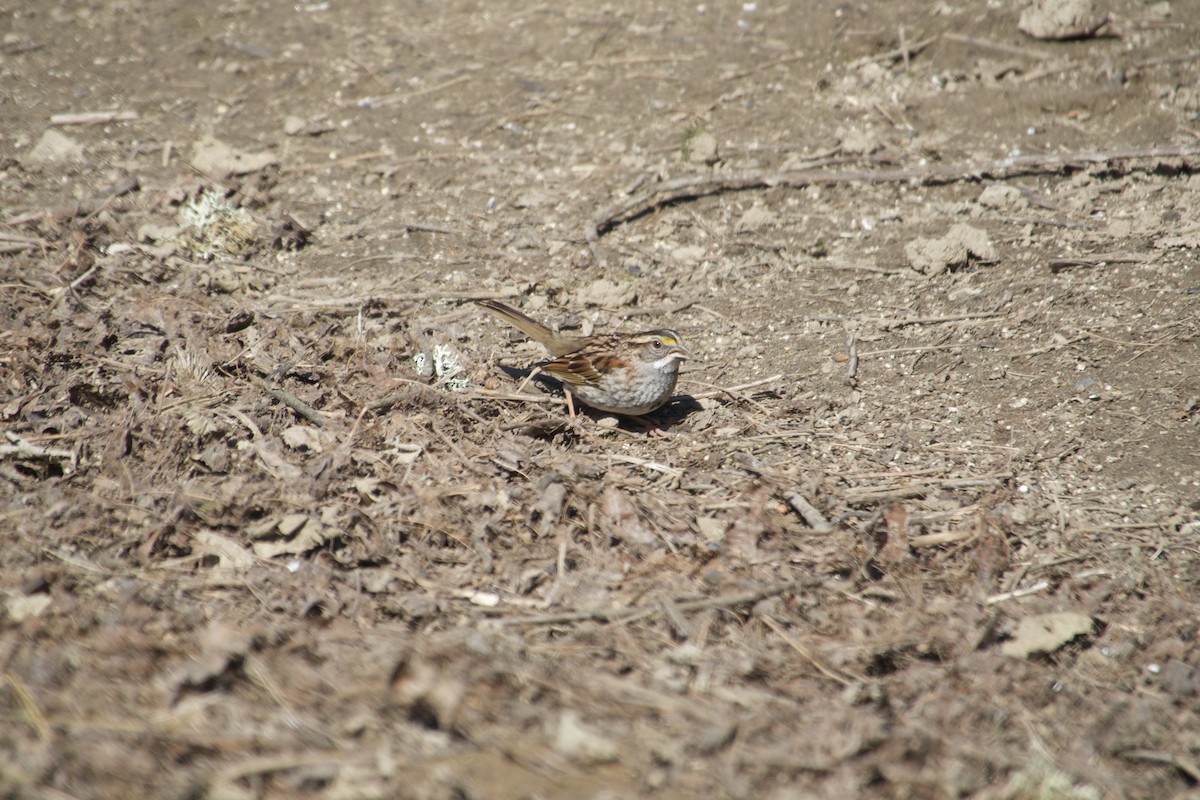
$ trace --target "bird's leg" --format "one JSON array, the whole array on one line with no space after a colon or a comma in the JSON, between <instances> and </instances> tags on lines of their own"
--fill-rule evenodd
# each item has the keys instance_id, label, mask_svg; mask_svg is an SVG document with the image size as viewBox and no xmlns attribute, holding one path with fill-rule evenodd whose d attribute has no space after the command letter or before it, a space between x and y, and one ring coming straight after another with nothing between
<instances>
[{"instance_id":1,"label":"bird's leg","mask_svg":"<svg viewBox=\"0 0 1200 800\"><path fill-rule=\"evenodd\" d=\"M576 411L574 405L572 392L564 387L564 395L568 409L570 427L582 441L593 441L592 435L584 428Z\"/></svg>"},{"instance_id":2,"label":"bird's leg","mask_svg":"<svg viewBox=\"0 0 1200 800\"><path fill-rule=\"evenodd\" d=\"M535 367L519 386L517 390L518 394L522 393L529 382L533 380L537 375L541 374L542 371L540 367Z\"/></svg>"}]
</instances>

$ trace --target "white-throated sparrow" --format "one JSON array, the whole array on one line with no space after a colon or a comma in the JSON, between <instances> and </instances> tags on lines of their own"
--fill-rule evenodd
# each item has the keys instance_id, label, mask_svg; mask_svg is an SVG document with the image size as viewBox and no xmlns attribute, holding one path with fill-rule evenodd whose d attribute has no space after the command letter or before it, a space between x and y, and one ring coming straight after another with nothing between
<instances>
[{"instance_id":1,"label":"white-throated sparrow","mask_svg":"<svg viewBox=\"0 0 1200 800\"><path fill-rule=\"evenodd\" d=\"M661 407L671 396L677 382L679 362L690 355L673 330L664 329L583 337L559 334L509 306L493 300L478 300L476 304L493 313L544 346L556 358L538 366L541 371L561 381L570 407L572 395L587 405L600 411L630 416L644 415Z\"/></svg>"}]
</instances>

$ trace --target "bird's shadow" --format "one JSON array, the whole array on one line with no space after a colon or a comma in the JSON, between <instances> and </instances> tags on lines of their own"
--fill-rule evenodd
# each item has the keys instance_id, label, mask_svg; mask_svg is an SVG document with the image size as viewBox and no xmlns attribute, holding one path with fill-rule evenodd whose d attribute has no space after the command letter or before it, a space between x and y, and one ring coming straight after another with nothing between
<instances>
[{"instance_id":1,"label":"bird's shadow","mask_svg":"<svg viewBox=\"0 0 1200 800\"><path fill-rule=\"evenodd\" d=\"M650 414L639 417L631 417L595 410L577 400L575 402L577 412L583 413L594 419L614 416L623 430L642 432L648 427L657 427L666 430L681 422L691 414L702 409L698 401L689 395L675 395L663 406ZM552 396L563 397L563 388L561 382L554 378L540 372L528 382L538 385ZM534 371L535 367L523 368L502 365L496 365L510 378L519 384L527 379Z\"/></svg>"}]
</instances>

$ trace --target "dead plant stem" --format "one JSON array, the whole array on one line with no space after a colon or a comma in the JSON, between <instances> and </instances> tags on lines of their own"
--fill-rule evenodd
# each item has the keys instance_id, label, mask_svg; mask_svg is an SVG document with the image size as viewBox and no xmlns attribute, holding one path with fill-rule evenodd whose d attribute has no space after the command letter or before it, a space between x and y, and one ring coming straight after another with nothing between
<instances>
[{"instance_id":1,"label":"dead plant stem","mask_svg":"<svg viewBox=\"0 0 1200 800\"><path fill-rule=\"evenodd\" d=\"M800 188L818 184L827 185L904 182L947 183L978 180L984 177L1005 178L1060 171L1073 166L1145 159L1177 158L1200 155L1200 143L1137 148L1024 155L984 161L969 161L893 169L833 171L824 169L787 171L746 170L718 176L691 176L665 182L642 194L619 201L603 209L585 223L585 235L598 265L604 266L608 263L599 246L600 236L618 226L666 205L723 193L775 187Z\"/></svg>"}]
</instances>

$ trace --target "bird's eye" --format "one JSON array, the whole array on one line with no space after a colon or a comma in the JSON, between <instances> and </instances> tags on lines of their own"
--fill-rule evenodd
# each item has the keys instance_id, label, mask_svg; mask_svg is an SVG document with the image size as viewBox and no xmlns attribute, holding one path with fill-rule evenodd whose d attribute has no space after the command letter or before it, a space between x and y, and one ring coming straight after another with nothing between
<instances>
[{"instance_id":1,"label":"bird's eye","mask_svg":"<svg viewBox=\"0 0 1200 800\"><path fill-rule=\"evenodd\" d=\"M655 339L652 343L653 349L657 350L661 350L663 347L663 343L660 339Z\"/></svg>"}]
</instances>

